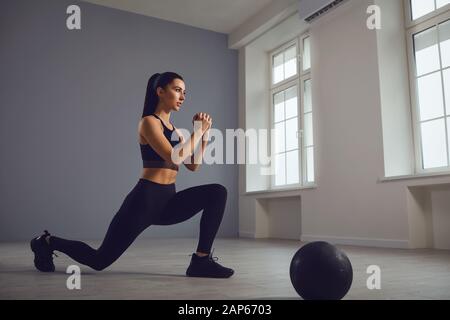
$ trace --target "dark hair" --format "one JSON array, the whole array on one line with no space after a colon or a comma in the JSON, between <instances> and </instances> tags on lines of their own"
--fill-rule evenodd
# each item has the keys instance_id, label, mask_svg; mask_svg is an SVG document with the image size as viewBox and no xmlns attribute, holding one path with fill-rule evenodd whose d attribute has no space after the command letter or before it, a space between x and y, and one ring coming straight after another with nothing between
<instances>
[{"instance_id":1,"label":"dark hair","mask_svg":"<svg viewBox=\"0 0 450 320\"><path fill-rule=\"evenodd\" d=\"M148 81L143 111L142 118L146 116L150 115L154 113L156 108L159 101L159 98L155 90L159 87L165 88L169 84L175 79L185 80L182 77L176 73L172 72L165 72L161 74L157 73L152 75Z\"/></svg>"}]
</instances>

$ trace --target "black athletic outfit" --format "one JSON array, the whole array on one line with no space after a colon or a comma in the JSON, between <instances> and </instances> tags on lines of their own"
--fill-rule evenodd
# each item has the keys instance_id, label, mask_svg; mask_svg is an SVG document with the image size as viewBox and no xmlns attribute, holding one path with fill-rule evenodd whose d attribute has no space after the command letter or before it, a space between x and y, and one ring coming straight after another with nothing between
<instances>
[{"instance_id":1,"label":"black athletic outfit","mask_svg":"<svg viewBox=\"0 0 450 320\"><path fill-rule=\"evenodd\" d=\"M151 225L173 225L187 220L203 210L200 225L200 232L197 251L205 253L210 253L213 242L222 220L227 198L227 190L222 184L207 184L188 188L177 192L175 184L161 184L145 179L140 179L127 196L112 220L102 243L97 250L82 242L64 239L54 236L50 237L49 249L63 252L79 263L86 265L96 270L102 270L109 266L121 256L124 252L143 231ZM170 163L165 162L149 145L140 145L144 167L164 167L179 170ZM206 273L221 273L221 277L230 277L234 271L216 264L209 255L207 266L204 262ZM164 128L164 135L174 147L179 141L171 141L171 137L174 130L170 130L158 116L152 115L160 120ZM203 271L198 268L191 268L192 276L202 276ZM34 259L47 260L48 252ZM194 255L191 264L202 259ZM215 265L215 271L211 272L211 263ZM39 238L35 238L35 248Z\"/></svg>"}]
</instances>

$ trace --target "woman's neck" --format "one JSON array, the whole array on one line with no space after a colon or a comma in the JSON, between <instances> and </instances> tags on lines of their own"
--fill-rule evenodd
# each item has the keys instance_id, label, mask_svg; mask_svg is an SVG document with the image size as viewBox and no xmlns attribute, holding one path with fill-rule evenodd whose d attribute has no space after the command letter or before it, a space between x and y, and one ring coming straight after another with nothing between
<instances>
[{"instance_id":1,"label":"woman's neck","mask_svg":"<svg viewBox=\"0 0 450 320\"><path fill-rule=\"evenodd\" d=\"M155 111L154 114L161 118L164 122L169 123L170 123L170 117L171 113L169 112L161 111L161 110L159 111Z\"/></svg>"}]
</instances>

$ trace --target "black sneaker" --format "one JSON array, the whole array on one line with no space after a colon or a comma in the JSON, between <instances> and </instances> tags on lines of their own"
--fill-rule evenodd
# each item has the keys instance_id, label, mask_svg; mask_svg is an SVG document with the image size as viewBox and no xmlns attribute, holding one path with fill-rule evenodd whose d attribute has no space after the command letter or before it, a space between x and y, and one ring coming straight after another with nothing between
<instances>
[{"instance_id":1,"label":"black sneaker","mask_svg":"<svg viewBox=\"0 0 450 320\"><path fill-rule=\"evenodd\" d=\"M53 250L50 249L50 247L45 238L51 235L45 229L44 234L31 240L30 245L31 249L35 255L34 260L34 264L36 268L40 271L45 272L55 272L55 267L53 261Z\"/></svg>"},{"instance_id":2,"label":"black sneaker","mask_svg":"<svg viewBox=\"0 0 450 320\"><path fill-rule=\"evenodd\" d=\"M216 262L219 259L216 257L212 257L212 252L209 256L201 257L197 256L194 252L190 264L185 274L189 277L195 277L218 278L229 278L234 274L234 270L223 266Z\"/></svg>"}]
</instances>

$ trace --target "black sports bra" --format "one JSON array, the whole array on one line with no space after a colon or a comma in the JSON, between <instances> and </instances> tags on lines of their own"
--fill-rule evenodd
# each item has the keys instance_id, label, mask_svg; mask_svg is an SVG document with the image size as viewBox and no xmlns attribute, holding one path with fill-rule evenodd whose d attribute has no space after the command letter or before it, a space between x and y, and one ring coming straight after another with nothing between
<instances>
[{"instance_id":1,"label":"black sports bra","mask_svg":"<svg viewBox=\"0 0 450 320\"><path fill-rule=\"evenodd\" d=\"M178 171L179 166L172 163L164 160L149 144L140 144L141 154L143 162L143 168L167 168ZM150 114L160 120L163 126L164 130L164 135L172 146L173 147L179 143L180 143L180 138L175 130L175 126L172 125L174 129L170 130L164 123L161 118L154 114ZM172 141L171 138L173 131L176 135L178 137L178 141Z\"/></svg>"}]
</instances>

